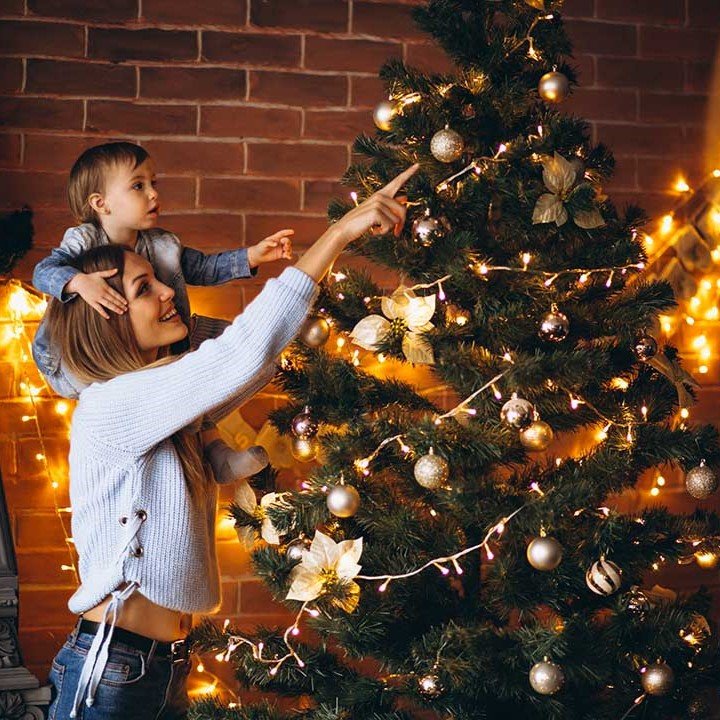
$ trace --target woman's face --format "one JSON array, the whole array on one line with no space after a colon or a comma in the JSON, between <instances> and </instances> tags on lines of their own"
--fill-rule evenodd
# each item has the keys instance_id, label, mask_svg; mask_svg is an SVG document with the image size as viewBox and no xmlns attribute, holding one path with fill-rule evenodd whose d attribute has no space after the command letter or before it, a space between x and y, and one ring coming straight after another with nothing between
<instances>
[{"instance_id":1,"label":"woman's face","mask_svg":"<svg viewBox=\"0 0 720 720\"><path fill-rule=\"evenodd\" d=\"M147 362L152 362L156 359L160 348L179 341L187 336L188 329L175 308L174 301L174 291L156 278L151 264L144 257L129 251L125 256L125 266L122 280L124 293L128 303L128 316L137 342Z\"/></svg>"}]
</instances>

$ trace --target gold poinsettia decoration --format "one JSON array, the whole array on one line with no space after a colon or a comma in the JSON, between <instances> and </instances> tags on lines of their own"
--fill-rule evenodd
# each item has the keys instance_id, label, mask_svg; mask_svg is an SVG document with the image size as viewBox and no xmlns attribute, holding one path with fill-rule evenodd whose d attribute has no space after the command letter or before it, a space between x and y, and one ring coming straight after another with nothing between
<instances>
[{"instance_id":1,"label":"gold poinsettia decoration","mask_svg":"<svg viewBox=\"0 0 720 720\"><path fill-rule=\"evenodd\" d=\"M543 160L543 180L548 192L541 195L535 206L532 219L534 224L548 223L553 222L559 227L565 224L570 216L567 205L572 193L577 191L581 186L590 186L586 183L578 183L580 172L576 167L557 152L553 156L549 156ZM597 206L587 210L571 210L572 218L576 225L584 229L591 229L603 226L605 222Z\"/></svg>"},{"instance_id":2,"label":"gold poinsettia decoration","mask_svg":"<svg viewBox=\"0 0 720 720\"><path fill-rule=\"evenodd\" d=\"M358 563L363 550L363 538L347 540L336 543L333 539L319 531L316 531L309 549L303 551L301 561L292 571L290 588L285 599L306 602L314 600L327 593L340 590L337 596L333 596L333 603L347 612L353 612L359 603L360 587L354 580L362 568Z\"/></svg>"},{"instance_id":3,"label":"gold poinsettia decoration","mask_svg":"<svg viewBox=\"0 0 720 720\"><path fill-rule=\"evenodd\" d=\"M280 535L267 515L267 508L282 499L284 494L271 492L264 495L258 503L254 492L247 482L244 481L238 484L235 493L235 503L249 515L260 521L260 533L263 540L269 544L274 545L280 545ZM255 539L255 530L249 526L238 526L236 529L240 543L247 547L252 546Z\"/></svg>"}]
</instances>

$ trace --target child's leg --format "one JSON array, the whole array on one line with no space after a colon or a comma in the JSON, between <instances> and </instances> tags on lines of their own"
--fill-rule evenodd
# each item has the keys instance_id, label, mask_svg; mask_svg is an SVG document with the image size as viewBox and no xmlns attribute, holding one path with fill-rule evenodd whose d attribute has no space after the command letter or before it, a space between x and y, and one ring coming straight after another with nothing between
<instances>
[{"instance_id":1,"label":"child's leg","mask_svg":"<svg viewBox=\"0 0 720 720\"><path fill-rule=\"evenodd\" d=\"M216 427L212 427L202 431L202 437L205 455L211 466L217 483L226 484L256 474L268 465L269 460L266 450L261 446L253 446L244 451L236 451L231 448L222 440Z\"/></svg>"}]
</instances>

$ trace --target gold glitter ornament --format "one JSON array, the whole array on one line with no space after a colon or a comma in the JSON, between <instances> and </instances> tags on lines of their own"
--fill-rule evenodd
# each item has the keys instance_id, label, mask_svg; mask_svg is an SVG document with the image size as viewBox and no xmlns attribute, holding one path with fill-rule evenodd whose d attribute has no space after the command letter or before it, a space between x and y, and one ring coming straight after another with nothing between
<instances>
[{"instance_id":1,"label":"gold glitter ornament","mask_svg":"<svg viewBox=\"0 0 720 720\"><path fill-rule=\"evenodd\" d=\"M459 159L462 155L464 148L464 140L460 134L446 126L445 128L436 132L431 139L430 149L433 156L439 161L445 163L450 163Z\"/></svg>"},{"instance_id":2,"label":"gold glitter ornament","mask_svg":"<svg viewBox=\"0 0 720 720\"><path fill-rule=\"evenodd\" d=\"M433 699L439 697L444 692L444 688L438 675L432 673L428 673L418 679L418 686L420 694L429 699Z\"/></svg>"},{"instance_id":3,"label":"gold glitter ornament","mask_svg":"<svg viewBox=\"0 0 720 720\"><path fill-rule=\"evenodd\" d=\"M414 466L414 476L419 485L427 489L437 489L443 486L447 481L449 474L449 466L445 458L435 454L431 447L428 454L421 456L416 462Z\"/></svg>"},{"instance_id":4,"label":"gold glitter ornament","mask_svg":"<svg viewBox=\"0 0 720 720\"><path fill-rule=\"evenodd\" d=\"M570 84L566 75L556 71L551 71L542 76L539 82L538 91L541 98L545 101L551 103L561 103L567 98L570 88Z\"/></svg>"},{"instance_id":5,"label":"gold glitter ornament","mask_svg":"<svg viewBox=\"0 0 720 720\"><path fill-rule=\"evenodd\" d=\"M397 109L395 104L388 100L383 100L375 106L373 113L373 120L378 129L385 131L391 130L392 126L392 121L397 114Z\"/></svg>"},{"instance_id":6,"label":"gold glitter ornament","mask_svg":"<svg viewBox=\"0 0 720 720\"><path fill-rule=\"evenodd\" d=\"M685 484L687 492L694 498L700 500L705 500L715 493L718 488L718 478L714 471L706 465L704 461L701 461L700 465L687 472L685 479Z\"/></svg>"},{"instance_id":7,"label":"gold glitter ornament","mask_svg":"<svg viewBox=\"0 0 720 720\"><path fill-rule=\"evenodd\" d=\"M540 452L546 450L554 438L554 433L550 425L541 420L535 420L526 428L520 431L519 435L521 444L528 450L532 452Z\"/></svg>"},{"instance_id":8,"label":"gold glitter ornament","mask_svg":"<svg viewBox=\"0 0 720 720\"><path fill-rule=\"evenodd\" d=\"M303 462L310 462L315 459L317 452L317 443L314 438L310 439L294 438L292 439L291 452L292 456L297 460Z\"/></svg>"},{"instance_id":9,"label":"gold glitter ornament","mask_svg":"<svg viewBox=\"0 0 720 720\"><path fill-rule=\"evenodd\" d=\"M300 340L307 346L311 348L318 348L326 343L330 334L330 328L326 319L319 316L309 316L301 328L299 335Z\"/></svg>"},{"instance_id":10,"label":"gold glitter ornament","mask_svg":"<svg viewBox=\"0 0 720 720\"><path fill-rule=\"evenodd\" d=\"M535 664L531 669L529 675L529 680L533 690L542 695L552 695L558 692L564 684L565 678L562 668L545 657L543 660Z\"/></svg>"},{"instance_id":11,"label":"gold glitter ornament","mask_svg":"<svg viewBox=\"0 0 720 720\"><path fill-rule=\"evenodd\" d=\"M650 695L657 696L667 695L673 688L675 679L674 672L670 666L664 662L659 661L641 669L641 684L644 691Z\"/></svg>"}]
</instances>

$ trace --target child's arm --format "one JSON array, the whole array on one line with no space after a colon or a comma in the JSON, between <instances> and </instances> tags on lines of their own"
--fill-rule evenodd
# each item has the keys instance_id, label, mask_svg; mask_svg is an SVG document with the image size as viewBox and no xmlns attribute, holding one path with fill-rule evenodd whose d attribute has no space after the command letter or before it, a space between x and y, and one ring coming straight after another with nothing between
<instances>
[{"instance_id":1,"label":"child's arm","mask_svg":"<svg viewBox=\"0 0 720 720\"><path fill-rule=\"evenodd\" d=\"M265 238L255 245L247 248L207 255L195 249L183 246L181 260L182 271L186 282L191 285L209 286L221 284L231 280L253 277L256 273L259 265L283 258L292 259L292 247L290 238L295 230L285 229Z\"/></svg>"}]
</instances>

